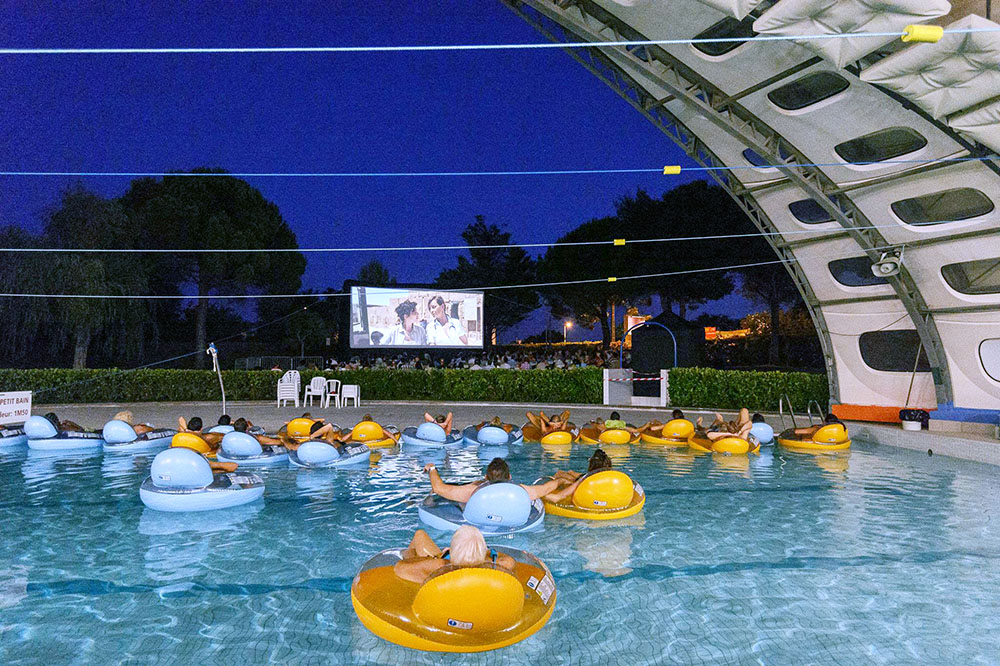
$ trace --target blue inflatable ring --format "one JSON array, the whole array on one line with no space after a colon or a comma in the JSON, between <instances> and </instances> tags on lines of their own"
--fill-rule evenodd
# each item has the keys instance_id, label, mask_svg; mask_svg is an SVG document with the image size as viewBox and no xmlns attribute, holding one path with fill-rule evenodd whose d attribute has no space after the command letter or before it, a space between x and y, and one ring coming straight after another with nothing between
<instances>
[{"instance_id":1,"label":"blue inflatable ring","mask_svg":"<svg viewBox=\"0 0 1000 666\"><path fill-rule=\"evenodd\" d=\"M151 466L151 475L140 485L140 500L151 509L171 512L215 510L241 505L260 499L264 491L263 479L253 474L227 473L214 474L205 458L193 450L181 447L171 447L157 454Z\"/></svg>"},{"instance_id":2,"label":"blue inflatable ring","mask_svg":"<svg viewBox=\"0 0 1000 666\"><path fill-rule=\"evenodd\" d=\"M503 428L495 426L486 425L479 429L476 425L471 425L462 430L463 438L466 444L476 445L502 446L523 443L523 434L520 427L514 426L508 434Z\"/></svg>"},{"instance_id":3,"label":"blue inflatable ring","mask_svg":"<svg viewBox=\"0 0 1000 666\"><path fill-rule=\"evenodd\" d=\"M347 446L342 455L333 445L321 440L308 440L300 445L297 450L287 452L289 462L296 467L315 469L356 465L367 465L370 460L371 451L365 444L352 444Z\"/></svg>"},{"instance_id":4,"label":"blue inflatable ring","mask_svg":"<svg viewBox=\"0 0 1000 666\"><path fill-rule=\"evenodd\" d=\"M488 483L477 489L464 507L459 503L433 495L428 496L418 507L418 514L421 520L430 527L444 531L453 531L464 525L474 525L486 536L497 536L539 529L544 522L545 511L541 499L531 501L526 491L518 484L510 482Z\"/></svg>"},{"instance_id":5,"label":"blue inflatable ring","mask_svg":"<svg viewBox=\"0 0 1000 666\"><path fill-rule=\"evenodd\" d=\"M224 434L216 459L220 462L233 462L243 466L260 466L284 463L288 462L288 451L282 446L262 446L255 437L246 433L235 431Z\"/></svg>"}]
</instances>

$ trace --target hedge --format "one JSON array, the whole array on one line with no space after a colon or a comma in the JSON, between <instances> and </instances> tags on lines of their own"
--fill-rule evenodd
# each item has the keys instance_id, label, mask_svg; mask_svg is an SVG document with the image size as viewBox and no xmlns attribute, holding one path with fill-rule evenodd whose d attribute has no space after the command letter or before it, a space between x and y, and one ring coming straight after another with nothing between
<instances>
[{"instance_id":1,"label":"hedge","mask_svg":"<svg viewBox=\"0 0 1000 666\"><path fill-rule=\"evenodd\" d=\"M344 384L359 384L362 388L362 397L367 400L414 400L585 403L598 404L602 401L601 369L595 368L578 368L563 370L466 370L462 369L396 370L374 368L343 371L302 371L302 387L317 375L341 380ZM219 400L220 396L217 376L214 372L205 370L147 369L122 372L105 370L35 369L0 369L0 391L33 390L36 404L175 401L184 402ZM263 401L275 399L277 382L282 371L222 371L227 399L233 401Z\"/></svg>"},{"instance_id":2,"label":"hedge","mask_svg":"<svg viewBox=\"0 0 1000 666\"><path fill-rule=\"evenodd\" d=\"M301 384L305 386L313 376L321 375L361 386L365 400L405 400L525 402L600 404L603 398L602 371L598 368L576 368L564 370L466 370L462 369L400 370L372 369L329 372L303 371ZM36 404L168 401L186 402L219 400L218 377L210 370L148 369L129 371L50 369L0 369L0 391L33 390ZM677 368L670 371L669 389L672 406L735 409L745 406L756 411L777 411L780 395L790 395L795 410L804 410L811 399L825 407L829 398L825 374L735 371L700 368ZM232 371L223 371L228 401L274 401L280 371Z\"/></svg>"},{"instance_id":3,"label":"hedge","mask_svg":"<svg viewBox=\"0 0 1000 666\"><path fill-rule=\"evenodd\" d=\"M800 372L778 372L736 371L705 368L678 368L670 370L669 381L670 404L679 407L696 407L732 410L746 407L752 411L777 411L781 395L789 395L795 411L805 411L810 400L816 400L825 410L830 399L826 375Z\"/></svg>"}]
</instances>

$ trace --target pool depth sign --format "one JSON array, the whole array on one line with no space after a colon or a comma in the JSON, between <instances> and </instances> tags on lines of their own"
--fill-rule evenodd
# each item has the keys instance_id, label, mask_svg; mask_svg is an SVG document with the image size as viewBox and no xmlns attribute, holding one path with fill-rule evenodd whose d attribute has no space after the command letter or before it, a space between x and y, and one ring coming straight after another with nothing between
<instances>
[{"instance_id":1,"label":"pool depth sign","mask_svg":"<svg viewBox=\"0 0 1000 666\"><path fill-rule=\"evenodd\" d=\"M31 416L32 395L32 391L22 391L18 392L0 392L0 425L6 425L15 423L20 424L27 420Z\"/></svg>"}]
</instances>

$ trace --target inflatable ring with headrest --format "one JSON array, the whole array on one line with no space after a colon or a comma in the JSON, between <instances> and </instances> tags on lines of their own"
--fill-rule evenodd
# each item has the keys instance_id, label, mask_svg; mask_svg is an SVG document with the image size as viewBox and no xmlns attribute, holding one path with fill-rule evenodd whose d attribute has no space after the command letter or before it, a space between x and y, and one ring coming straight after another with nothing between
<instances>
[{"instance_id":1,"label":"inflatable ring with headrest","mask_svg":"<svg viewBox=\"0 0 1000 666\"><path fill-rule=\"evenodd\" d=\"M158 429L138 435L130 424L120 420L112 420L107 422L102 430L105 451L127 452L132 451L143 451L154 448L170 446L171 438L178 432L172 429Z\"/></svg>"},{"instance_id":2,"label":"inflatable ring with headrest","mask_svg":"<svg viewBox=\"0 0 1000 666\"><path fill-rule=\"evenodd\" d=\"M6 426L0 426L0 448L18 446L26 444L28 439L24 431L23 427L19 426L8 425Z\"/></svg>"},{"instance_id":3,"label":"inflatable ring with headrest","mask_svg":"<svg viewBox=\"0 0 1000 666\"><path fill-rule=\"evenodd\" d=\"M571 422L566 423L563 429L555 431L542 435L540 429L532 423L528 422L521 427L522 437L523 441L534 442L538 442L544 444L558 445L571 444L579 437L579 429Z\"/></svg>"},{"instance_id":4,"label":"inflatable ring with headrest","mask_svg":"<svg viewBox=\"0 0 1000 666\"><path fill-rule=\"evenodd\" d=\"M753 424L749 434L754 436L762 446L770 445L774 443L775 434L772 426L766 423L761 422Z\"/></svg>"},{"instance_id":5,"label":"inflatable ring with headrest","mask_svg":"<svg viewBox=\"0 0 1000 666\"><path fill-rule=\"evenodd\" d=\"M476 567L444 567L430 576L422 585L404 580L395 575L394 566L403 557L400 549L383 551L367 561L353 580L351 591L352 602L358 618L373 634L398 645L417 650L449 652L481 652L514 644L535 633L545 625L553 611L557 597L554 579L544 563L532 555L514 548L496 547L497 551L507 554L515 560L514 572L491 565Z\"/></svg>"},{"instance_id":6,"label":"inflatable ring with headrest","mask_svg":"<svg viewBox=\"0 0 1000 666\"><path fill-rule=\"evenodd\" d=\"M645 443L657 444L669 446L688 446L688 440L694 433L694 424L690 421L686 419L673 419L665 423L659 436L644 432L641 435L641 441Z\"/></svg>"},{"instance_id":7,"label":"inflatable ring with headrest","mask_svg":"<svg viewBox=\"0 0 1000 666\"><path fill-rule=\"evenodd\" d=\"M315 421L312 419L300 417L291 420L286 425L286 432L288 436L298 440L306 440L310 438L312 425Z\"/></svg>"},{"instance_id":8,"label":"inflatable ring with headrest","mask_svg":"<svg viewBox=\"0 0 1000 666\"><path fill-rule=\"evenodd\" d=\"M243 432L232 431L224 435L216 459L220 462L233 462L243 466L260 466L284 463L288 461L288 451L282 446L272 445L262 446L255 437Z\"/></svg>"},{"instance_id":9,"label":"inflatable ring with headrest","mask_svg":"<svg viewBox=\"0 0 1000 666\"><path fill-rule=\"evenodd\" d=\"M487 424L480 427L473 425L468 426L462 431L464 442L470 445L503 446L522 444L524 440L522 428L504 423L503 427ZM511 426L509 433L505 429L507 425Z\"/></svg>"},{"instance_id":10,"label":"inflatable ring with headrest","mask_svg":"<svg viewBox=\"0 0 1000 666\"><path fill-rule=\"evenodd\" d=\"M456 429L452 429L451 433L446 433L441 425L435 422L425 422L417 426L411 426L404 429L400 435L400 439L404 445L414 447L430 447L437 448L456 444L461 442L463 438L462 433Z\"/></svg>"},{"instance_id":11,"label":"inflatable ring with headrest","mask_svg":"<svg viewBox=\"0 0 1000 666\"><path fill-rule=\"evenodd\" d=\"M634 434L627 430L614 428L601 431L591 423L580 429L580 434L579 441L590 444L632 444L640 441L640 435ZM628 427L634 427L630 423Z\"/></svg>"},{"instance_id":12,"label":"inflatable ring with headrest","mask_svg":"<svg viewBox=\"0 0 1000 666\"><path fill-rule=\"evenodd\" d=\"M214 458L216 454L202 437L195 433L191 432L178 432L172 437L170 445L173 448L187 448L195 451L209 458Z\"/></svg>"},{"instance_id":13,"label":"inflatable ring with headrest","mask_svg":"<svg viewBox=\"0 0 1000 666\"><path fill-rule=\"evenodd\" d=\"M229 473L214 474L203 456L185 447L171 447L157 454L151 465L151 475L140 485L140 500L149 508L161 511L200 511L226 508L245 504L259 499L264 493L264 484L261 478L253 474Z\"/></svg>"},{"instance_id":14,"label":"inflatable ring with headrest","mask_svg":"<svg viewBox=\"0 0 1000 666\"><path fill-rule=\"evenodd\" d=\"M632 516L643 509L645 502L645 495L641 486L633 481L628 475L616 470L604 470L585 475L572 496L557 503L544 501L547 512L553 515L571 518L590 520L611 520Z\"/></svg>"},{"instance_id":15,"label":"inflatable ring with headrest","mask_svg":"<svg viewBox=\"0 0 1000 666\"><path fill-rule=\"evenodd\" d=\"M346 443L347 445L364 444L370 449L385 448L396 446L400 437L398 429L392 425L383 426L373 421L362 421L353 427L349 438Z\"/></svg>"},{"instance_id":16,"label":"inflatable ring with headrest","mask_svg":"<svg viewBox=\"0 0 1000 666\"><path fill-rule=\"evenodd\" d=\"M541 500L531 500L526 490L518 484L511 482L485 483L476 490L465 505L433 495L428 496L418 507L418 515L423 522L431 527L444 531L453 531L464 525L475 525L485 536L497 536L533 530L542 527L545 515L545 510Z\"/></svg>"},{"instance_id":17,"label":"inflatable ring with headrest","mask_svg":"<svg viewBox=\"0 0 1000 666\"><path fill-rule=\"evenodd\" d=\"M321 440L310 440L303 442L296 450L287 452L288 461L294 466L313 469L368 464L370 460L371 450L363 444L345 444L343 454L328 442Z\"/></svg>"},{"instance_id":18,"label":"inflatable ring with headrest","mask_svg":"<svg viewBox=\"0 0 1000 666\"><path fill-rule=\"evenodd\" d=\"M210 433L218 433L225 434L235 431L235 427L231 425L227 424L220 424L212 427L207 431Z\"/></svg>"},{"instance_id":19,"label":"inflatable ring with headrest","mask_svg":"<svg viewBox=\"0 0 1000 666\"><path fill-rule=\"evenodd\" d=\"M760 446L759 442L752 443L739 437L733 435L714 440L693 436L688 441L689 448L701 452L708 452L721 453L731 455L744 455L750 453L759 453Z\"/></svg>"},{"instance_id":20,"label":"inflatable ring with headrest","mask_svg":"<svg viewBox=\"0 0 1000 666\"><path fill-rule=\"evenodd\" d=\"M50 421L42 416L35 415L28 418L23 427L29 448L36 450L56 450L63 451L99 448L104 444L101 433L68 431L58 431Z\"/></svg>"},{"instance_id":21,"label":"inflatable ring with headrest","mask_svg":"<svg viewBox=\"0 0 1000 666\"><path fill-rule=\"evenodd\" d=\"M778 436L777 441L781 446L802 451L838 451L850 449L851 441L845 426L839 423L832 423L822 427L811 436L795 434L794 429L790 429L783 432Z\"/></svg>"}]
</instances>

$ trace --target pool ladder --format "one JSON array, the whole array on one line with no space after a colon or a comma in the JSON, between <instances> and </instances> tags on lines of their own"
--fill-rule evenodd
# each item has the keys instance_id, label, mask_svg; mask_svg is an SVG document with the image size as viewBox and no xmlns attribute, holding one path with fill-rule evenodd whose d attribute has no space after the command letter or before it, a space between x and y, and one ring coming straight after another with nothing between
<instances>
[{"instance_id":1,"label":"pool ladder","mask_svg":"<svg viewBox=\"0 0 1000 666\"><path fill-rule=\"evenodd\" d=\"M792 403L789 394L783 394L779 399L779 417L781 421L782 430L787 429L786 414L785 410L787 406L787 414L790 420L792 428L797 428L796 416L792 407ZM812 426L818 421L823 422L824 414L821 406L816 399L811 399L807 404L807 417L809 421L809 425ZM814 405L816 409L815 416L813 410Z\"/></svg>"}]
</instances>

